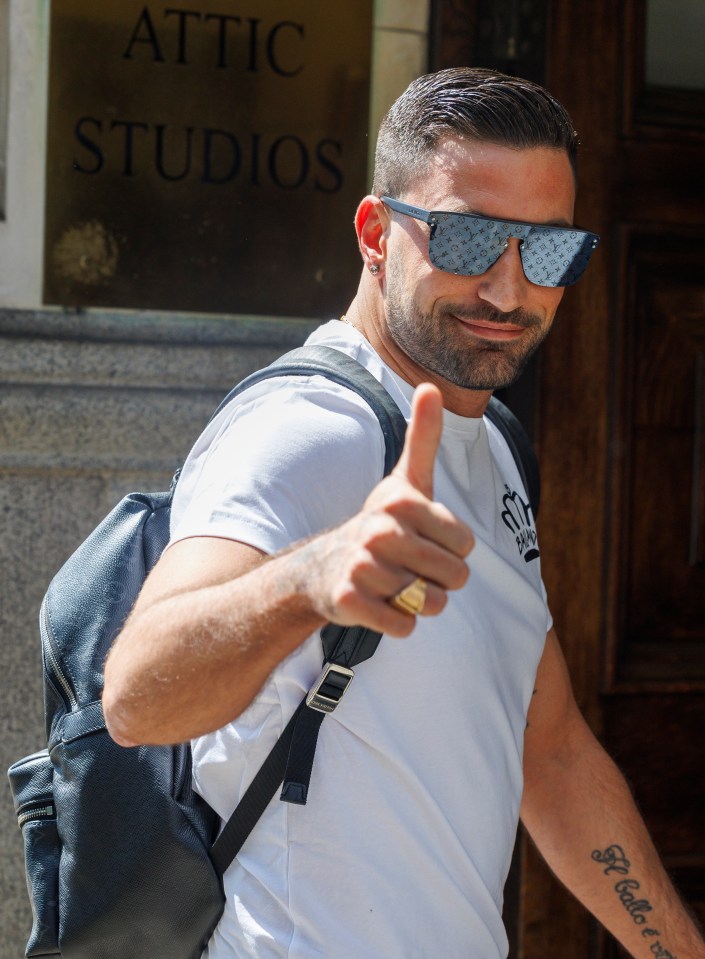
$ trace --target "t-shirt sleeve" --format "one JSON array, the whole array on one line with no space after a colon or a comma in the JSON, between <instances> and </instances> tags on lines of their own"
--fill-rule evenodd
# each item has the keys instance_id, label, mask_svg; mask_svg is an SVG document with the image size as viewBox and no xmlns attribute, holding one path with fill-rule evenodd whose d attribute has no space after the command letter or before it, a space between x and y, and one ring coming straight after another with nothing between
<instances>
[{"instance_id":1,"label":"t-shirt sleeve","mask_svg":"<svg viewBox=\"0 0 705 959\"><path fill-rule=\"evenodd\" d=\"M195 536L215 536L238 540L272 555L297 541L343 522L360 509L371 489L383 477L384 439L376 416L357 394L318 375L302 380L271 379L239 396L204 432L188 458L178 484L172 511L171 542Z\"/></svg>"}]
</instances>

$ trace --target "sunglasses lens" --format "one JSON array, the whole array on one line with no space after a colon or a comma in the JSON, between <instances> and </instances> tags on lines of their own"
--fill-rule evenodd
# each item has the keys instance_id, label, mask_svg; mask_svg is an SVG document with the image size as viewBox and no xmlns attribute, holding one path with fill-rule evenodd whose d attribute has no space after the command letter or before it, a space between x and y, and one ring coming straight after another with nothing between
<instances>
[{"instance_id":1,"label":"sunglasses lens","mask_svg":"<svg viewBox=\"0 0 705 959\"><path fill-rule=\"evenodd\" d=\"M446 272L469 276L482 275L495 263L506 247L508 238L512 234L505 223L478 216L446 213L435 213L432 228L429 247L429 258L436 267ZM528 233L530 228L526 227L523 233Z\"/></svg>"},{"instance_id":2,"label":"sunglasses lens","mask_svg":"<svg viewBox=\"0 0 705 959\"><path fill-rule=\"evenodd\" d=\"M575 283L583 273L598 242L595 235L576 230L534 227L520 248L522 263L526 277L535 284L548 287L562 287Z\"/></svg>"},{"instance_id":3,"label":"sunglasses lens","mask_svg":"<svg viewBox=\"0 0 705 959\"><path fill-rule=\"evenodd\" d=\"M596 235L577 230L536 226L486 218L478 215L434 213L429 246L429 257L434 266L446 272L468 276L476 276L485 273L498 259L506 247L510 237L519 238L522 263L526 277L533 283L547 287L562 287L576 282L584 271L598 241Z\"/></svg>"}]
</instances>

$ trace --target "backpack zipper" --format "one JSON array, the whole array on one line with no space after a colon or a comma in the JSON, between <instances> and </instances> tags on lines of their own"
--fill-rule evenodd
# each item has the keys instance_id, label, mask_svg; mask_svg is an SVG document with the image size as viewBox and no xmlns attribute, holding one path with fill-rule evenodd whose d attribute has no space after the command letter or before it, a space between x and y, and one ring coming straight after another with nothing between
<instances>
[{"instance_id":1,"label":"backpack zipper","mask_svg":"<svg viewBox=\"0 0 705 959\"><path fill-rule=\"evenodd\" d=\"M74 711L78 709L78 701L68 680L60 667L57 655L54 649L50 626L46 609L46 602L43 602L41 609L40 629L42 637L42 644L45 654L45 664L49 672L58 682L58 691L67 704L69 711Z\"/></svg>"},{"instance_id":2,"label":"backpack zipper","mask_svg":"<svg viewBox=\"0 0 705 959\"><path fill-rule=\"evenodd\" d=\"M17 815L20 830L27 822L36 821L40 821L55 818L55 806L51 803L44 806L34 807L19 811Z\"/></svg>"}]
</instances>

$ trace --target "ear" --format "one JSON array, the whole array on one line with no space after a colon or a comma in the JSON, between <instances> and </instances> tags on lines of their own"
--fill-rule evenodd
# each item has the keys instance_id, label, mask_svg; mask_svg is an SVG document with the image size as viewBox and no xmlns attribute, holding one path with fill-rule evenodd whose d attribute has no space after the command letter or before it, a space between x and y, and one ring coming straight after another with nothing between
<instances>
[{"instance_id":1,"label":"ear","mask_svg":"<svg viewBox=\"0 0 705 959\"><path fill-rule=\"evenodd\" d=\"M355 225L359 248L366 268L376 267L381 270L386 254L387 230L389 220L385 205L378 197L370 195L363 199L358 207L355 218Z\"/></svg>"}]
</instances>

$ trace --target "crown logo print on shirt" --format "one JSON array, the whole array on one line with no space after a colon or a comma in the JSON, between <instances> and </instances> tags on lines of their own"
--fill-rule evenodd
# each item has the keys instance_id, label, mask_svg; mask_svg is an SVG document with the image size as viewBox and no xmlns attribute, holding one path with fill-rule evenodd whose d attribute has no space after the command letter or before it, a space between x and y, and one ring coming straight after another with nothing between
<instances>
[{"instance_id":1,"label":"crown logo print on shirt","mask_svg":"<svg viewBox=\"0 0 705 959\"><path fill-rule=\"evenodd\" d=\"M540 556L537 544L537 535L533 522L530 505L515 491L505 485L506 493L501 500L504 507L501 517L505 525L514 536L520 555L527 564Z\"/></svg>"}]
</instances>

